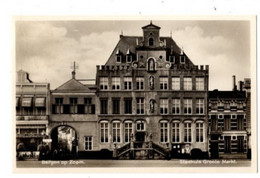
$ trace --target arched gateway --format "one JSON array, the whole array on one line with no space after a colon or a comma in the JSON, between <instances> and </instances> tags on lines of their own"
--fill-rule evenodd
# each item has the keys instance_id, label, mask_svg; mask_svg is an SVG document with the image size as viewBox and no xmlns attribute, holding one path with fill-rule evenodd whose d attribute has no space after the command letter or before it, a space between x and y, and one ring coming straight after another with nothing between
<instances>
[{"instance_id":1,"label":"arched gateway","mask_svg":"<svg viewBox=\"0 0 260 178\"><path fill-rule=\"evenodd\" d=\"M78 148L77 133L75 129L73 127L65 125L61 125L54 128L51 133L51 140L52 138L51 148L52 158L55 159L66 159L75 158L77 155Z\"/></svg>"}]
</instances>

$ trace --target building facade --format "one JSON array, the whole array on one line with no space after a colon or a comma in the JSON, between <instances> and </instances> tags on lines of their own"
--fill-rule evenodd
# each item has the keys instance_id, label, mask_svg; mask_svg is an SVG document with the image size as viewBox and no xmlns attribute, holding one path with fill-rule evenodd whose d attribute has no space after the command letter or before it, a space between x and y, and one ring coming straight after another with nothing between
<instances>
[{"instance_id":1,"label":"building facade","mask_svg":"<svg viewBox=\"0 0 260 178\"><path fill-rule=\"evenodd\" d=\"M141 147L145 149L150 141L153 144L152 148L159 147L162 149L168 149L172 151L172 156L176 156L182 154L190 154L192 149L207 153L208 149L207 135L207 120L208 66L195 66L184 52L179 48L171 37L160 37L160 27L151 23L143 28L143 36L137 37L121 35L119 41L105 65L97 67L96 81L97 85L97 100L99 103L96 108L98 119L98 143L101 149L109 149L118 148L120 155L120 150L127 152L124 148L132 141L133 143L132 149L136 151Z\"/></svg>"},{"instance_id":2,"label":"building facade","mask_svg":"<svg viewBox=\"0 0 260 178\"><path fill-rule=\"evenodd\" d=\"M211 158L247 158L249 137L250 133L248 131L249 126L247 114L247 110L251 109L247 107L248 105L248 100L246 96L246 91L243 91L243 85L240 85L240 89L238 91L235 82L235 75L234 78L234 86L232 91L220 91L216 90L212 91L209 91L209 121L210 135L209 142L210 152Z\"/></svg>"},{"instance_id":3,"label":"building facade","mask_svg":"<svg viewBox=\"0 0 260 178\"><path fill-rule=\"evenodd\" d=\"M38 151L38 147L45 137L48 132L49 115L50 113L49 106L50 88L49 83L36 83L32 82L29 78L29 74L23 70L17 71L16 92L16 142L17 156L22 159L25 158L33 158L38 157L39 152Z\"/></svg>"}]
</instances>

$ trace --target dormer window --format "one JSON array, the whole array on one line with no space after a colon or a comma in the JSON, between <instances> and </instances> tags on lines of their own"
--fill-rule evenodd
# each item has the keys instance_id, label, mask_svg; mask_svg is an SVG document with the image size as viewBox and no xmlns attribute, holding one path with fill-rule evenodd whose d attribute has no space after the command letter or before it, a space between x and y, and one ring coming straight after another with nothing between
<instances>
[{"instance_id":1,"label":"dormer window","mask_svg":"<svg viewBox=\"0 0 260 178\"><path fill-rule=\"evenodd\" d=\"M186 56L182 55L180 57L180 62L181 64L185 64L185 57Z\"/></svg>"},{"instance_id":2,"label":"dormer window","mask_svg":"<svg viewBox=\"0 0 260 178\"><path fill-rule=\"evenodd\" d=\"M117 49L116 54L116 61L117 63L121 63L121 53L119 49Z\"/></svg>"},{"instance_id":3,"label":"dormer window","mask_svg":"<svg viewBox=\"0 0 260 178\"><path fill-rule=\"evenodd\" d=\"M153 46L154 44L154 39L153 38L149 38L149 46Z\"/></svg>"},{"instance_id":4,"label":"dormer window","mask_svg":"<svg viewBox=\"0 0 260 178\"><path fill-rule=\"evenodd\" d=\"M132 56L131 55L127 55L126 59L127 63L131 63L132 61Z\"/></svg>"},{"instance_id":5,"label":"dormer window","mask_svg":"<svg viewBox=\"0 0 260 178\"><path fill-rule=\"evenodd\" d=\"M168 61L172 63L175 63L175 56L169 56Z\"/></svg>"},{"instance_id":6,"label":"dormer window","mask_svg":"<svg viewBox=\"0 0 260 178\"><path fill-rule=\"evenodd\" d=\"M117 55L116 57L116 61L117 63L121 63L121 55Z\"/></svg>"}]
</instances>

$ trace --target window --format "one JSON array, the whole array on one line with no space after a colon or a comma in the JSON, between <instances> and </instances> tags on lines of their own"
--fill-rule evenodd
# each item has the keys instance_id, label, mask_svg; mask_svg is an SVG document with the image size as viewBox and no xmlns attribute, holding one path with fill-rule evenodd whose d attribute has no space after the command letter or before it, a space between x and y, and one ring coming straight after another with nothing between
<instances>
[{"instance_id":1,"label":"window","mask_svg":"<svg viewBox=\"0 0 260 178\"><path fill-rule=\"evenodd\" d=\"M70 114L77 114L77 98L70 98Z\"/></svg>"},{"instance_id":2,"label":"window","mask_svg":"<svg viewBox=\"0 0 260 178\"><path fill-rule=\"evenodd\" d=\"M117 63L121 63L121 55L116 55L116 61Z\"/></svg>"},{"instance_id":3,"label":"window","mask_svg":"<svg viewBox=\"0 0 260 178\"><path fill-rule=\"evenodd\" d=\"M124 77L124 89L127 90L131 90L132 88L132 77Z\"/></svg>"},{"instance_id":4,"label":"window","mask_svg":"<svg viewBox=\"0 0 260 178\"><path fill-rule=\"evenodd\" d=\"M224 115L224 130L230 130L230 119L231 121L230 115Z\"/></svg>"},{"instance_id":5,"label":"window","mask_svg":"<svg viewBox=\"0 0 260 178\"><path fill-rule=\"evenodd\" d=\"M204 90L204 78L202 77L197 77L196 80L196 90Z\"/></svg>"},{"instance_id":6,"label":"window","mask_svg":"<svg viewBox=\"0 0 260 178\"><path fill-rule=\"evenodd\" d=\"M108 143L108 122L106 121L101 121L100 126L101 132L100 134L101 138L101 143Z\"/></svg>"},{"instance_id":7,"label":"window","mask_svg":"<svg viewBox=\"0 0 260 178\"><path fill-rule=\"evenodd\" d=\"M175 56L169 56L168 61L172 63L175 63Z\"/></svg>"},{"instance_id":8,"label":"window","mask_svg":"<svg viewBox=\"0 0 260 178\"><path fill-rule=\"evenodd\" d=\"M160 90L167 90L168 88L168 77L162 77L158 78L160 79Z\"/></svg>"},{"instance_id":9,"label":"window","mask_svg":"<svg viewBox=\"0 0 260 178\"><path fill-rule=\"evenodd\" d=\"M160 113L163 114L168 114L168 99L160 99Z\"/></svg>"},{"instance_id":10,"label":"window","mask_svg":"<svg viewBox=\"0 0 260 178\"><path fill-rule=\"evenodd\" d=\"M108 103L107 99L100 99L100 114L107 114L108 113L107 110L107 105L108 107L107 103Z\"/></svg>"},{"instance_id":11,"label":"window","mask_svg":"<svg viewBox=\"0 0 260 178\"><path fill-rule=\"evenodd\" d=\"M136 77L136 89L139 90L143 90L144 88L144 77Z\"/></svg>"},{"instance_id":12,"label":"window","mask_svg":"<svg viewBox=\"0 0 260 178\"><path fill-rule=\"evenodd\" d=\"M132 61L132 56L131 55L127 55L126 58L127 63L131 63Z\"/></svg>"},{"instance_id":13,"label":"window","mask_svg":"<svg viewBox=\"0 0 260 178\"><path fill-rule=\"evenodd\" d=\"M244 115L237 115L237 129L239 130L243 130L244 128L244 121L243 123L244 119Z\"/></svg>"},{"instance_id":14,"label":"window","mask_svg":"<svg viewBox=\"0 0 260 178\"><path fill-rule=\"evenodd\" d=\"M190 143L192 141L191 132L191 123L190 122L186 122L185 124L184 122L184 142Z\"/></svg>"},{"instance_id":15,"label":"window","mask_svg":"<svg viewBox=\"0 0 260 178\"><path fill-rule=\"evenodd\" d=\"M244 152L244 136L238 136L237 139L237 150L238 148L237 152L241 152L239 153Z\"/></svg>"},{"instance_id":16,"label":"window","mask_svg":"<svg viewBox=\"0 0 260 178\"><path fill-rule=\"evenodd\" d=\"M112 131L113 139L113 143L120 143L120 122L118 121L113 121L112 126Z\"/></svg>"},{"instance_id":17,"label":"window","mask_svg":"<svg viewBox=\"0 0 260 178\"><path fill-rule=\"evenodd\" d=\"M180 90L180 78L178 77L172 77L172 90Z\"/></svg>"},{"instance_id":18,"label":"window","mask_svg":"<svg viewBox=\"0 0 260 178\"><path fill-rule=\"evenodd\" d=\"M115 114L120 114L120 98L113 98L112 101L112 113Z\"/></svg>"},{"instance_id":19,"label":"window","mask_svg":"<svg viewBox=\"0 0 260 178\"><path fill-rule=\"evenodd\" d=\"M133 131L133 127L132 129L133 125L131 121L126 121L124 125L125 127L124 126L125 130L125 141L126 143L131 141L131 135Z\"/></svg>"},{"instance_id":20,"label":"window","mask_svg":"<svg viewBox=\"0 0 260 178\"><path fill-rule=\"evenodd\" d=\"M226 153L230 153L231 151L231 136L224 136L224 152Z\"/></svg>"},{"instance_id":21,"label":"window","mask_svg":"<svg viewBox=\"0 0 260 178\"><path fill-rule=\"evenodd\" d=\"M153 46L154 44L154 39L153 38L149 38L149 46Z\"/></svg>"},{"instance_id":22,"label":"window","mask_svg":"<svg viewBox=\"0 0 260 178\"><path fill-rule=\"evenodd\" d=\"M196 99L196 114L204 114L204 99Z\"/></svg>"},{"instance_id":23,"label":"window","mask_svg":"<svg viewBox=\"0 0 260 178\"><path fill-rule=\"evenodd\" d=\"M126 98L124 99L125 105L125 114L132 114L132 98Z\"/></svg>"},{"instance_id":24,"label":"window","mask_svg":"<svg viewBox=\"0 0 260 178\"><path fill-rule=\"evenodd\" d=\"M180 99L172 99L172 114L180 114Z\"/></svg>"},{"instance_id":25,"label":"window","mask_svg":"<svg viewBox=\"0 0 260 178\"><path fill-rule=\"evenodd\" d=\"M178 121L174 121L172 124L172 142L180 142L180 123Z\"/></svg>"},{"instance_id":26,"label":"window","mask_svg":"<svg viewBox=\"0 0 260 178\"><path fill-rule=\"evenodd\" d=\"M58 114L62 114L63 112L63 98L55 98L55 113Z\"/></svg>"},{"instance_id":27,"label":"window","mask_svg":"<svg viewBox=\"0 0 260 178\"><path fill-rule=\"evenodd\" d=\"M93 149L93 147L92 144L93 146L92 141L92 136L86 136L85 139L85 150L88 151Z\"/></svg>"},{"instance_id":28,"label":"window","mask_svg":"<svg viewBox=\"0 0 260 178\"><path fill-rule=\"evenodd\" d=\"M217 115L210 115L211 121L211 129L212 131L216 131L217 129Z\"/></svg>"},{"instance_id":29,"label":"window","mask_svg":"<svg viewBox=\"0 0 260 178\"><path fill-rule=\"evenodd\" d=\"M139 131L145 131L145 122L143 120L139 120L138 122L137 120L136 126L136 130Z\"/></svg>"},{"instance_id":30,"label":"window","mask_svg":"<svg viewBox=\"0 0 260 178\"><path fill-rule=\"evenodd\" d=\"M144 98L138 98L136 99L137 101L137 114L144 114Z\"/></svg>"},{"instance_id":31,"label":"window","mask_svg":"<svg viewBox=\"0 0 260 178\"><path fill-rule=\"evenodd\" d=\"M184 90L192 90L192 78L190 77L184 77Z\"/></svg>"},{"instance_id":32,"label":"window","mask_svg":"<svg viewBox=\"0 0 260 178\"><path fill-rule=\"evenodd\" d=\"M160 121L160 142L165 143L169 142L168 141L168 122L166 121Z\"/></svg>"},{"instance_id":33,"label":"window","mask_svg":"<svg viewBox=\"0 0 260 178\"><path fill-rule=\"evenodd\" d=\"M197 122L196 125L196 142L203 142L204 138L203 140L203 122Z\"/></svg>"},{"instance_id":34,"label":"window","mask_svg":"<svg viewBox=\"0 0 260 178\"><path fill-rule=\"evenodd\" d=\"M120 90L120 77L112 77L112 90Z\"/></svg>"},{"instance_id":35,"label":"window","mask_svg":"<svg viewBox=\"0 0 260 178\"><path fill-rule=\"evenodd\" d=\"M84 112L86 114L95 114L95 106L96 105L92 104L92 98L84 98L84 102L85 106L83 107L85 107Z\"/></svg>"},{"instance_id":36,"label":"window","mask_svg":"<svg viewBox=\"0 0 260 178\"><path fill-rule=\"evenodd\" d=\"M184 99L184 114L192 114L192 99Z\"/></svg>"},{"instance_id":37,"label":"window","mask_svg":"<svg viewBox=\"0 0 260 178\"><path fill-rule=\"evenodd\" d=\"M106 77L100 77L100 90L107 90L108 88L108 78Z\"/></svg>"},{"instance_id":38,"label":"window","mask_svg":"<svg viewBox=\"0 0 260 178\"><path fill-rule=\"evenodd\" d=\"M180 56L180 62L181 64L185 64L185 56Z\"/></svg>"}]
</instances>

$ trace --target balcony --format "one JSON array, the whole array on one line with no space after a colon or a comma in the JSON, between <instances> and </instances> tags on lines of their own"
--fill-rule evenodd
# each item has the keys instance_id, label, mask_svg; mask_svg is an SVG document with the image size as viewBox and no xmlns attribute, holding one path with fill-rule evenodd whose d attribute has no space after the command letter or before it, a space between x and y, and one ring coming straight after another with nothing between
<instances>
[{"instance_id":1,"label":"balcony","mask_svg":"<svg viewBox=\"0 0 260 178\"><path fill-rule=\"evenodd\" d=\"M44 115L46 116L16 116L16 120L19 121L47 121L48 120L48 116Z\"/></svg>"},{"instance_id":2,"label":"balcony","mask_svg":"<svg viewBox=\"0 0 260 178\"><path fill-rule=\"evenodd\" d=\"M43 135L39 133L38 134L36 133L24 133L22 134L16 134L16 137L19 138L43 138Z\"/></svg>"}]
</instances>

